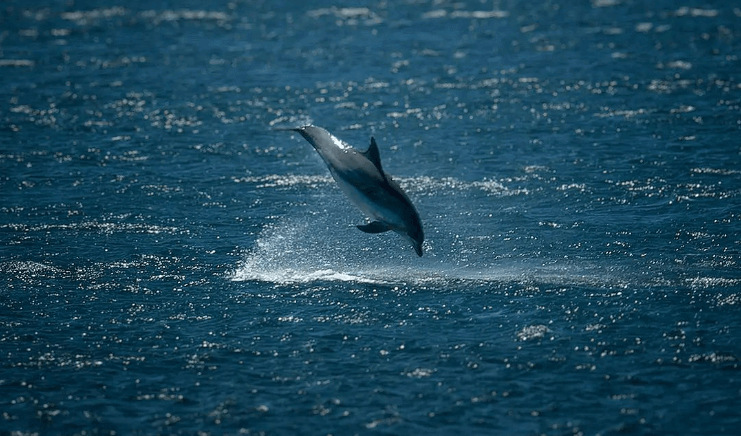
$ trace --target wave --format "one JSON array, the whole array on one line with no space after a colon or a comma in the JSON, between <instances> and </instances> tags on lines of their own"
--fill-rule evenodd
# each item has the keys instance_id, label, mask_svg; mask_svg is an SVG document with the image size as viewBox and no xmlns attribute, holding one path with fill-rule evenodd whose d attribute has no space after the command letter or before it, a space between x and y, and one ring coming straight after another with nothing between
<instances>
[{"instance_id":1,"label":"wave","mask_svg":"<svg viewBox=\"0 0 741 436\"><path fill-rule=\"evenodd\" d=\"M393 177L405 190L413 193L436 192L443 190L457 191L472 190L479 190L487 194L510 195L529 194L528 189L509 189L499 181L485 178L480 180L466 181L451 177L436 178L424 176L418 177ZM275 188L279 189L302 188L316 189L335 183L330 175L314 175L270 174L269 175L236 177L231 179L236 183L246 183L253 184L258 188Z\"/></svg>"},{"instance_id":2,"label":"wave","mask_svg":"<svg viewBox=\"0 0 741 436\"><path fill-rule=\"evenodd\" d=\"M463 250L438 248L427 241L425 256L419 259L399 236L390 232L379 238L365 237L352 227L336 229L328 216L313 215L305 218L285 217L280 222L264 227L253 247L244 253L243 258L227 276L230 281L254 281L284 285L320 282L343 282L373 284L392 287L412 285L422 287L445 288L497 283L543 283L618 288L627 287L627 280L621 277L622 272L613 266L607 268L586 262L557 262L540 258L526 259L470 249ZM472 260L473 254L479 258Z\"/></svg>"},{"instance_id":3,"label":"wave","mask_svg":"<svg viewBox=\"0 0 741 436\"><path fill-rule=\"evenodd\" d=\"M20 232L32 232L56 230L71 231L83 231L96 232L104 234L111 234L120 232L131 233L136 233L157 234L164 233L171 234L188 233L188 229L182 229L171 226L164 226L141 223L122 223L89 221L65 224L41 224L33 225L22 223L14 223L0 224L0 229L8 229Z\"/></svg>"},{"instance_id":4,"label":"wave","mask_svg":"<svg viewBox=\"0 0 741 436\"><path fill-rule=\"evenodd\" d=\"M523 178L464 180L451 177L435 178L422 176L396 179L414 200L423 217L425 229L424 257L417 258L403 239L393 232L376 235L363 234L353 227L364 218L345 201L329 175L253 175L233 180L264 190L299 196L303 200L282 208L278 215L273 204L266 204L262 213L273 222L262 227L253 246L245 251L242 259L227 276L232 281L255 281L279 284L323 282L342 282L458 288L480 284L531 283L621 290L626 288L670 287L701 290L709 287L727 289L738 285L737 281L711 280L737 261L735 256L719 255L704 263L683 261L678 254L654 258L662 253L663 230L650 227L635 227L625 221L616 221L626 229L615 233L611 219L600 214L605 197L620 199L630 192L636 196L625 200L627 206L642 205L642 197L655 194L674 199L682 186L661 180L628 181L606 180L602 185L579 183L544 177L548 167L525 167ZM721 245L706 232L701 235L687 234L687 241L699 249ZM696 190L707 185L699 183L686 188ZM703 168L695 171L716 174L715 170Z\"/></svg>"},{"instance_id":5,"label":"wave","mask_svg":"<svg viewBox=\"0 0 741 436\"><path fill-rule=\"evenodd\" d=\"M400 241L386 240L373 245L371 238L367 241L371 247L358 247L358 242L339 231L310 232L309 220L287 219L281 223L264 229L253 248L246 250L242 259L227 275L227 279L236 282L259 282L282 286L329 283L368 284L396 290L414 288L425 289L463 290L482 287L508 289L512 286L524 290L554 289L560 291L570 288L591 289L604 295L618 297L630 294L638 290L663 289L673 293L678 289L687 289L693 292L711 291L717 305L738 304L740 295L737 291L740 280L715 277L709 272L688 278L687 271L673 271L667 267L659 274L639 262L623 262L612 259L547 259L537 256L484 255L474 262L454 252L429 250L420 259ZM348 235L357 230L348 228Z\"/></svg>"}]
</instances>

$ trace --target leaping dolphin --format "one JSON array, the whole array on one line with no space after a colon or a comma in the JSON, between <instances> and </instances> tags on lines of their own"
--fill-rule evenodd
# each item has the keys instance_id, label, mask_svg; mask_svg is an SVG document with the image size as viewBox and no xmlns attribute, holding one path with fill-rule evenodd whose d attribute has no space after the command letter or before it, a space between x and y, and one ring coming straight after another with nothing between
<instances>
[{"instance_id":1,"label":"leaping dolphin","mask_svg":"<svg viewBox=\"0 0 741 436\"><path fill-rule=\"evenodd\" d=\"M420 218L409 198L392 178L383 171L378 147L373 136L367 150L363 152L357 150L320 127L308 125L302 127L283 129L298 132L312 145L327 165L331 174L343 192L372 222L356 226L362 231L368 233L380 233L392 230L399 234L412 244L418 256L422 256L423 230Z\"/></svg>"}]
</instances>

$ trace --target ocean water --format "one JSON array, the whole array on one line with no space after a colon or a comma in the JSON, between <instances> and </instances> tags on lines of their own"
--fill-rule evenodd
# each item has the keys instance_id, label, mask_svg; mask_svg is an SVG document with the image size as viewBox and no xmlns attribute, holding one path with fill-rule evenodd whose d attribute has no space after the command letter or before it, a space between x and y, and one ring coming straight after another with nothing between
<instances>
[{"instance_id":1,"label":"ocean water","mask_svg":"<svg viewBox=\"0 0 741 436\"><path fill-rule=\"evenodd\" d=\"M724 1L400 1L149 2L9 0L0 7L0 434L251 434L702 435L739 434L741 410L741 3ZM365 219L343 196L312 147L297 135L275 130L311 122L363 150L375 136L385 168L409 194L423 218L426 240L421 258L394 232L370 236L354 228Z\"/></svg>"}]
</instances>

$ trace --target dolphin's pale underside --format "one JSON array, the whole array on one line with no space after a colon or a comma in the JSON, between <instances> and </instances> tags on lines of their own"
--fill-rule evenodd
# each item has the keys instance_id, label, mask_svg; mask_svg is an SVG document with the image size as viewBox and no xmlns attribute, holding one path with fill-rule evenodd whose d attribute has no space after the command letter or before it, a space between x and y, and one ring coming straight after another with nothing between
<instances>
[{"instance_id":1,"label":"dolphin's pale underside","mask_svg":"<svg viewBox=\"0 0 741 436\"><path fill-rule=\"evenodd\" d=\"M379 233L391 230L401 235L412 244L418 256L422 256L422 245L424 238L421 221L415 208L408 197L397 183L383 171L377 144L372 136L369 148L363 152L359 151L332 135L323 128L309 125L298 128L286 129L298 132L312 145L326 163L333 177L341 189L351 201L355 205L372 221L368 224L356 226L365 233Z\"/></svg>"}]
</instances>

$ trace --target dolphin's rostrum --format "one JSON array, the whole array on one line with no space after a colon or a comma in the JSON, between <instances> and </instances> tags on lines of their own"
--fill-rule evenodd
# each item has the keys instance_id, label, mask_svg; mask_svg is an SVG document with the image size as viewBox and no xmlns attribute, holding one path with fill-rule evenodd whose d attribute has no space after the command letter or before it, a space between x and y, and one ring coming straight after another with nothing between
<instances>
[{"instance_id":1,"label":"dolphin's rostrum","mask_svg":"<svg viewBox=\"0 0 741 436\"><path fill-rule=\"evenodd\" d=\"M422 245L424 238L421 221L417 212L409 198L395 181L383 171L377 144L372 136L369 148L363 152L357 150L320 127L308 125L304 127L284 129L298 132L311 144L326 163L334 179L345 194L372 222L356 226L365 233L379 233L392 230L411 242L418 256L422 256Z\"/></svg>"}]
</instances>

